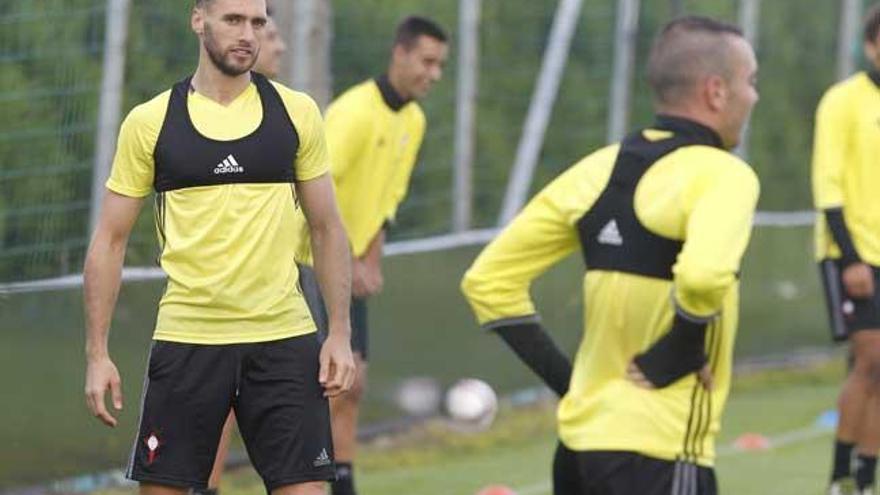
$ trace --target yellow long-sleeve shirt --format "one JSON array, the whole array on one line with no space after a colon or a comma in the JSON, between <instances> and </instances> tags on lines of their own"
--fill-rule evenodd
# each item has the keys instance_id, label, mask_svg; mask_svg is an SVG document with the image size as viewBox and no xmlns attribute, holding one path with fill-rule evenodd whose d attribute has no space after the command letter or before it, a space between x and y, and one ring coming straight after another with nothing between
<instances>
[{"instance_id":1,"label":"yellow long-sleeve shirt","mask_svg":"<svg viewBox=\"0 0 880 495\"><path fill-rule=\"evenodd\" d=\"M337 98L326 110L325 126L333 179L340 213L348 235L353 255L359 257L364 254L373 239L386 222L393 220L400 204L406 196L411 175L416 163L426 126L425 116L417 102L402 102L384 78L364 82L350 89ZM297 260L311 265L310 239L305 234L297 250Z\"/></svg>"},{"instance_id":2,"label":"yellow long-sleeve shirt","mask_svg":"<svg viewBox=\"0 0 880 495\"><path fill-rule=\"evenodd\" d=\"M687 120L665 118L663 128L642 131L646 147L663 146L666 139L682 139L685 144L655 161L639 181L632 201L638 222L647 230L670 241L683 241L669 279L611 270L587 269L583 284L585 312L583 337L575 358L569 391L561 400L558 411L559 435L564 444L573 450L627 450L667 460L684 459L710 466L714 457L714 440L730 385L732 354L738 314L738 269L749 238L759 187L754 171L736 157L710 144L719 143L713 132ZM531 282L551 266L584 245L581 223L605 190L622 150L620 145L612 145L587 156L543 189L499 236L482 253L465 275L462 287L481 324L486 328L538 317L529 293ZM712 319L707 334L707 353L715 378L715 389L707 394L691 375L665 388L651 391L636 387L625 378L627 364L669 330L676 309L692 316ZM627 236L621 237L616 224L603 228L597 241L627 249Z\"/></svg>"},{"instance_id":3,"label":"yellow long-sleeve shirt","mask_svg":"<svg viewBox=\"0 0 880 495\"><path fill-rule=\"evenodd\" d=\"M822 98L816 113L812 173L814 204L818 211L834 208L842 208L847 229L861 260L880 267L880 194L876 193L880 185L880 74L859 73L831 87ZM840 252L827 226L824 216L820 214L816 224L816 254L818 259L840 257Z\"/></svg>"}]
</instances>

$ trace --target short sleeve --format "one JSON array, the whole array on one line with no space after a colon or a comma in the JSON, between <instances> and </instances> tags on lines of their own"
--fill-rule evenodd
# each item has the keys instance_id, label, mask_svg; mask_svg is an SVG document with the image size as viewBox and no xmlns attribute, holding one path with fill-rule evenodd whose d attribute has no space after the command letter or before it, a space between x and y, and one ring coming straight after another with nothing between
<instances>
[{"instance_id":1,"label":"short sleeve","mask_svg":"<svg viewBox=\"0 0 880 495\"><path fill-rule=\"evenodd\" d=\"M329 172L329 160L324 125L318 106L311 98L301 93L292 95L297 101L287 105L299 137L299 148L295 165L295 175L297 181L306 181L314 179Z\"/></svg>"},{"instance_id":2,"label":"short sleeve","mask_svg":"<svg viewBox=\"0 0 880 495\"><path fill-rule=\"evenodd\" d=\"M117 143L117 147L110 176L106 183L106 187L112 191L125 196L139 198L147 196L152 192L155 166L153 153L161 125L162 115L157 123L146 103L137 107L131 111L122 124Z\"/></svg>"}]
</instances>

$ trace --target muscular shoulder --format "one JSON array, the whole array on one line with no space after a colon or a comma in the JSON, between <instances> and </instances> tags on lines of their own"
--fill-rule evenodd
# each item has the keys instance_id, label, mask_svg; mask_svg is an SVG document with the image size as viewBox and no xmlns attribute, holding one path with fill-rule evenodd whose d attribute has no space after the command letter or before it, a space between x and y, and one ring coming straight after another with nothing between
<instances>
[{"instance_id":1,"label":"muscular shoulder","mask_svg":"<svg viewBox=\"0 0 880 495\"><path fill-rule=\"evenodd\" d=\"M136 131L146 131L157 134L160 131L166 115L170 97L171 89L159 94L151 99L132 108L128 114L125 120L130 129Z\"/></svg>"},{"instance_id":2,"label":"muscular shoulder","mask_svg":"<svg viewBox=\"0 0 880 495\"><path fill-rule=\"evenodd\" d=\"M270 81L273 86L282 98L282 100L289 111L312 111L317 108L317 105L313 98L306 93L292 89L276 81Z\"/></svg>"},{"instance_id":3,"label":"muscular shoulder","mask_svg":"<svg viewBox=\"0 0 880 495\"><path fill-rule=\"evenodd\" d=\"M836 83L826 90L821 99L818 106L817 113L821 114L831 112L838 113L844 108L852 104L870 82L865 73L858 73L842 81Z\"/></svg>"},{"instance_id":4,"label":"muscular shoulder","mask_svg":"<svg viewBox=\"0 0 880 495\"><path fill-rule=\"evenodd\" d=\"M732 188L736 187L755 192L759 191L759 180L752 167L738 156L725 150L709 146L698 145L685 147L675 151L675 161L680 162L685 174L694 179L698 186L721 182Z\"/></svg>"},{"instance_id":5,"label":"muscular shoulder","mask_svg":"<svg viewBox=\"0 0 880 495\"><path fill-rule=\"evenodd\" d=\"M316 118L320 118L320 110L313 98L306 93L294 90L278 82L271 81L271 83L279 93L287 111L298 132L302 132L313 124Z\"/></svg>"},{"instance_id":6,"label":"muscular shoulder","mask_svg":"<svg viewBox=\"0 0 880 495\"><path fill-rule=\"evenodd\" d=\"M588 185L594 187L600 190L604 189L610 176L620 148L620 144L615 144L606 146L595 151L584 157L569 168L561 177L568 177L569 181L578 182L581 186Z\"/></svg>"},{"instance_id":7,"label":"muscular shoulder","mask_svg":"<svg viewBox=\"0 0 880 495\"><path fill-rule=\"evenodd\" d=\"M555 179L540 193L538 203L542 203L547 207L563 213L569 223L574 223L584 212L590 208L607 185L619 150L619 144L614 144L600 149L586 156L567 169Z\"/></svg>"},{"instance_id":8,"label":"muscular shoulder","mask_svg":"<svg viewBox=\"0 0 880 495\"><path fill-rule=\"evenodd\" d=\"M124 120L120 134L120 140L135 144L146 152L152 152L158 139L167 111L171 91L167 90L151 99L132 108Z\"/></svg>"},{"instance_id":9,"label":"muscular shoulder","mask_svg":"<svg viewBox=\"0 0 880 495\"><path fill-rule=\"evenodd\" d=\"M348 114L368 109L381 99L381 95L374 81L368 80L351 87L335 98L328 107L328 114L332 112L344 112Z\"/></svg>"}]
</instances>

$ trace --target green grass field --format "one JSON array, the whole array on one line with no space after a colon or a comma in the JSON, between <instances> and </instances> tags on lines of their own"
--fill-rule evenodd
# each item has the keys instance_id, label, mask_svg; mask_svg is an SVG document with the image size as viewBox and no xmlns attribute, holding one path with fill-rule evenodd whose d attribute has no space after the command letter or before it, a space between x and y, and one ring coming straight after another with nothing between
<instances>
[{"instance_id":1,"label":"green grass field","mask_svg":"<svg viewBox=\"0 0 880 495\"><path fill-rule=\"evenodd\" d=\"M738 379L725 415L717 468L721 493L740 495L819 495L823 493L830 456L830 430L815 427L815 418L833 405L843 370L839 361L817 368L783 372L763 372ZM466 435L453 432L440 423L434 423L393 439L380 439L364 447L359 462L358 479L362 495L472 495L485 485L498 483L510 486L520 495L550 495L549 468L555 446L552 403L518 410L505 409L487 433ZM250 466L229 472L221 488L224 495L246 495L264 493L261 483ZM760 433L779 444L767 451L749 452L732 449L732 441L743 433ZM129 495L134 490L113 490L103 495Z\"/></svg>"},{"instance_id":2,"label":"green grass field","mask_svg":"<svg viewBox=\"0 0 880 495\"><path fill-rule=\"evenodd\" d=\"M132 439L146 354L162 284L150 282L124 286L111 335L111 351L122 373L126 404L117 429L105 428L87 414L82 396L84 364L80 291L18 295L0 299L0 385L5 394L0 413L0 489L115 468L124 464ZM479 330L457 288L460 277L479 249L463 248L457 250L389 258L386 262L386 290L371 306L371 379L363 420L367 423L400 415L391 400L396 385L406 376L429 375L446 384L465 376L481 377L503 394L538 383L496 338ZM816 270L810 256L810 230L802 228L758 228L743 269L742 314L737 350L738 359L786 352L803 347L828 346ZM533 293L548 328L565 348L572 349L580 335L582 262L575 256L561 264L536 283ZM802 421L789 421L795 411L812 407L817 400L829 407L832 382L827 389L805 385L791 395L792 414L780 414L780 422L796 428ZM514 472L523 477L539 471L545 462L527 461L528 467L500 463L509 456L505 447L472 460L485 463L487 472ZM512 448L546 456L549 449L546 434ZM407 473L385 470L389 480L416 475L423 469L429 486L433 468L426 466ZM449 469L467 469L467 463L450 462ZM449 480L457 477L441 475L445 468L436 468L437 477ZM827 456L824 450L814 462L822 466ZM380 476L365 483L385 483Z\"/></svg>"}]
</instances>

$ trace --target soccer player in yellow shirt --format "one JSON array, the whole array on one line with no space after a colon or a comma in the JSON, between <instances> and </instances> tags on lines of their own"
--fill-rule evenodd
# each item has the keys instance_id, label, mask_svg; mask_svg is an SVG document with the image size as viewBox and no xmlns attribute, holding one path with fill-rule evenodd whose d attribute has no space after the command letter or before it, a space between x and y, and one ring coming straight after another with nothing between
<instances>
[{"instance_id":1,"label":"soccer player in yellow shirt","mask_svg":"<svg viewBox=\"0 0 880 495\"><path fill-rule=\"evenodd\" d=\"M516 354L562 398L557 411L559 443L552 470L556 495L712 495L718 492L713 469L714 443L731 383L732 358L738 314L738 272L750 235L760 185L751 167L727 151L735 147L757 97L756 62L752 48L736 27L704 17L685 17L670 22L654 41L647 70L657 113L656 123L583 158L543 189L482 253L463 277L462 288L482 326L500 335ZM532 281L548 268L579 249L585 261L583 336L572 365L543 328L528 291Z\"/></svg>"},{"instance_id":2,"label":"soccer player in yellow shirt","mask_svg":"<svg viewBox=\"0 0 880 495\"><path fill-rule=\"evenodd\" d=\"M117 150L98 224L84 266L86 326L86 401L93 415L111 427L118 422L104 404L108 389L116 411L122 408L121 381L106 344L127 241L145 197L155 192L156 224L161 247L160 262L169 279L159 309L146 377L139 424L127 473L144 494L182 494L207 485L223 424L233 408L252 461L270 493L277 495L319 495L335 471L328 398L346 391L353 381L354 365L349 342L350 263L347 238L335 205L321 115L313 100L251 71L260 50L262 33L268 21L265 0L195 0L190 23L200 42L199 65L194 73L155 98L133 109L122 124ZM329 336L320 345L306 303L297 288L298 271L290 252L300 234L294 216L299 207L305 213L315 255L316 272L329 310Z\"/></svg>"},{"instance_id":3,"label":"soccer player in yellow shirt","mask_svg":"<svg viewBox=\"0 0 880 495\"><path fill-rule=\"evenodd\" d=\"M812 178L815 204L818 214L816 229L816 252L820 265L833 336L837 340L849 340L854 361L840 394L839 413L829 494L834 495L873 493L878 450L880 446L880 409L880 294L877 289L880 284L880 123L880 4L876 4L868 13L864 25L864 50L872 70L856 74L830 88L823 97L816 111ZM853 451L857 444L858 448L855 474L851 465Z\"/></svg>"},{"instance_id":4,"label":"soccer player in yellow shirt","mask_svg":"<svg viewBox=\"0 0 880 495\"><path fill-rule=\"evenodd\" d=\"M356 493L353 474L359 406L366 385L368 352L367 299L382 290L381 259L386 227L393 222L398 207L405 197L425 132L426 120L417 100L424 98L441 78L448 51L447 35L438 24L426 18L411 15L397 26L387 73L350 88L333 101L326 111L326 128L332 175L342 219L349 238L352 258L352 345L358 372L353 389L330 401L338 479L332 485L332 495L352 495ZM304 265L300 281L319 326L324 312L318 296L310 269ZM303 243L296 258L306 265L311 264L308 243Z\"/></svg>"},{"instance_id":5,"label":"soccer player in yellow shirt","mask_svg":"<svg viewBox=\"0 0 880 495\"><path fill-rule=\"evenodd\" d=\"M276 23L271 8L269 8L267 22L261 34L261 47L253 70L273 80L277 78L280 72L282 63L282 56L287 52L287 47ZM207 488L193 490L194 494L211 495L217 495L219 488L220 480L223 474L228 453L235 417L231 411L224 426L217 452L216 458Z\"/></svg>"}]
</instances>

